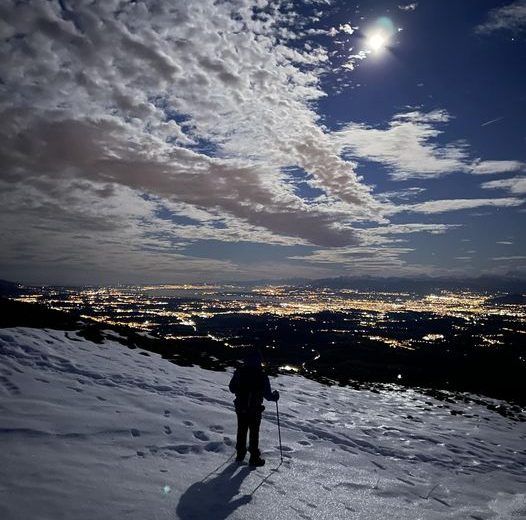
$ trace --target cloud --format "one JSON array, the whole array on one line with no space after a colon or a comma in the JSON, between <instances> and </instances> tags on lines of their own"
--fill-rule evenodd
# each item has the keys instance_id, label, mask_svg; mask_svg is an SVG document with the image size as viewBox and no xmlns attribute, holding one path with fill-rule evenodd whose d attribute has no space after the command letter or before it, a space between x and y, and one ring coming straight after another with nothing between
<instances>
[{"instance_id":1,"label":"cloud","mask_svg":"<svg viewBox=\"0 0 526 520\"><path fill-rule=\"evenodd\" d=\"M492 9L488 14L486 21L476 27L476 32L483 34L485 34L501 30L505 30L517 33L524 30L526 27L526 0L517 0L517 1L502 7Z\"/></svg>"},{"instance_id":2,"label":"cloud","mask_svg":"<svg viewBox=\"0 0 526 520\"><path fill-rule=\"evenodd\" d=\"M433 200L411 205L403 205L393 208L393 213L404 212L408 212L428 214L435 214L462 210L473 209L481 207L517 207L524 203L524 199L514 198L501 198L497 199L455 199Z\"/></svg>"},{"instance_id":3,"label":"cloud","mask_svg":"<svg viewBox=\"0 0 526 520\"><path fill-rule=\"evenodd\" d=\"M367 229L365 233L372 235L386 235L411 234L425 232L433 234L442 234L453 228L459 228L460 224L441 224L408 223L404 224L393 224Z\"/></svg>"},{"instance_id":4,"label":"cloud","mask_svg":"<svg viewBox=\"0 0 526 520\"><path fill-rule=\"evenodd\" d=\"M502 161L485 161L477 160L472 165L470 173L481 175L512 172L515 171L522 171L526 169L526 164L520 161L500 160Z\"/></svg>"},{"instance_id":5,"label":"cloud","mask_svg":"<svg viewBox=\"0 0 526 520\"><path fill-rule=\"evenodd\" d=\"M310 264L318 264L330 266L337 266L340 268L351 268L355 274L380 274L392 270L400 271L406 263L399 257L414 250L410 248L394 247L388 248L384 246L372 247L374 246L364 247L339 248L316 250L309 254L304 256L294 256L289 258Z\"/></svg>"},{"instance_id":6,"label":"cloud","mask_svg":"<svg viewBox=\"0 0 526 520\"><path fill-rule=\"evenodd\" d=\"M443 145L436 142L444 132L443 127L453 118L446 110L435 110L428 113L414 110L395 115L385 128L356 123L352 123L335 133L333 138L346 156L355 160L364 160L377 162L386 166L391 177L396 180L421 179L437 178L455 172L478 174L490 174L521 170L525 168L524 162L510 160L490 160L472 159L468 144L462 140Z\"/></svg>"},{"instance_id":7,"label":"cloud","mask_svg":"<svg viewBox=\"0 0 526 520\"><path fill-rule=\"evenodd\" d=\"M351 24L347 23L339 26L339 30L340 32L344 32L350 35L351 35L359 28L351 26Z\"/></svg>"},{"instance_id":8,"label":"cloud","mask_svg":"<svg viewBox=\"0 0 526 520\"><path fill-rule=\"evenodd\" d=\"M384 201L389 202L393 200L407 200L412 198L422 193L426 192L426 188L418 187L412 187L408 188L394 191L384 192L377 194L377 199Z\"/></svg>"},{"instance_id":9,"label":"cloud","mask_svg":"<svg viewBox=\"0 0 526 520\"><path fill-rule=\"evenodd\" d=\"M334 138L342 148L343 152L355 159L361 158L385 164L389 168L391 176L398 180L405 180L411 178L423 178L438 177L454 171L464 171L469 158L466 143L454 143L444 146L437 145L433 141L444 132L437 127L448 122L451 117L445 110L436 110L428 113L413 111L395 115L386 128L376 128L363 124L351 123L335 134Z\"/></svg>"},{"instance_id":10,"label":"cloud","mask_svg":"<svg viewBox=\"0 0 526 520\"><path fill-rule=\"evenodd\" d=\"M520 255L517 255L513 256L503 256L490 258L494 261L502 261L515 262L517 261L522 262L526 260L526 256Z\"/></svg>"},{"instance_id":11,"label":"cloud","mask_svg":"<svg viewBox=\"0 0 526 520\"><path fill-rule=\"evenodd\" d=\"M151 234L158 229L157 241L168 256L174 245L215 236L222 240L250 240L276 244L314 244L331 247L358 241L350 223L355 219L381 220L381 204L374 199L369 188L354 174L352 163L343 160L311 105L324 95L318 79L328 56L318 45L302 52L294 45L297 16L284 2L257 13L252 1L158 4L83 1L55 3L41 0L28 4L13 1L2 7L2 61L0 151L4 188L13 200L22 200L16 211L26 228L41 224L63 230L62 244L70 236L65 229L80 237L87 227L102 233L134 230L133 255L139 259L148 255L140 249L141 240L152 248ZM130 200L140 201L144 195L160 199L165 206L176 205L197 215L195 225L186 226L120 210L118 204L110 208L98 203L118 199L104 195L104 189L126 193ZM283 169L289 165L302 168L327 198L314 204L298 195ZM72 204L65 186L91 186L85 195L86 204ZM48 242L35 236L34 253L43 259ZM11 219L12 233L23 233L22 225ZM124 258L130 252L131 245L120 249ZM82 190L75 190L77 199L82 200Z\"/></svg>"},{"instance_id":12,"label":"cloud","mask_svg":"<svg viewBox=\"0 0 526 520\"><path fill-rule=\"evenodd\" d=\"M462 273L462 269L457 271L445 268L439 265L424 265L407 261L404 256L414 252L413 248L377 246L379 247L363 247L341 248L326 250L315 250L310 255L290 257L296 261L318 267L324 267L332 272L333 276L344 271L355 276L373 276L384 277L388 274L396 273L397 276L405 276L416 277L420 276L457 275Z\"/></svg>"},{"instance_id":13,"label":"cloud","mask_svg":"<svg viewBox=\"0 0 526 520\"><path fill-rule=\"evenodd\" d=\"M414 3L404 4L398 5L398 8L403 11L415 11L418 6L418 2L412 2Z\"/></svg>"},{"instance_id":14,"label":"cloud","mask_svg":"<svg viewBox=\"0 0 526 520\"><path fill-rule=\"evenodd\" d=\"M357 63L366 59L368 55L369 54L365 51L361 50L356 54L351 54L347 56L346 55L346 60L342 67L349 70L349 71L353 71L356 67Z\"/></svg>"},{"instance_id":15,"label":"cloud","mask_svg":"<svg viewBox=\"0 0 526 520\"><path fill-rule=\"evenodd\" d=\"M480 125L482 127L488 126L495 123L499 122L505 118L503 117L500 117L493 119L485 122Z\"/></svg>"},{"instance_id":16,"label":"cloud","mask_svg":"<svg viewBox=\"0 0 526 520\"><path fill-rule=\"evenodd\" d=\"M344 33L351 35L355 33L355 31L359 29L359 27L358 26L354 26L349 23L343 23L345 24L341 24L337 27L332 27L325 33L332 37L334 37L343 32Z\"/></svg>"},{"instance_id":17,"label":"cloud","mask_svg":"<svg viewBox=\"0 0 526 520\"><path fill-rule=\"evenodd\" d=\"M522 195L526 194L526 176L518 176L512 178L495 180L486 182L482 184L482 188L489 189L502 189L507 190L511 193L515 195Z\"/></svg>"},{"instance_id":18,"label":"cloud","mask_svg":"<svg viewBox=\"0 0 526 520\"><path fill-rule=\"evenodd\" d=\"M230 244L242 241L282 248L348 248L388 246L384 257L395 267L406 248L390 249L402 235L416 232L443 233L450 227L424 224L390 225L384 215L394 214L392 198L402 200L417 191L379 196L355 172L355 163L341 152L386 163L396 179L435 177L456 169L466 171L471 162L465 143L435 144L450 116L444 111L410 111L396 115L385 129L352 124L336 134L329 131L316 111L316 103L325 96L320 77L329 70L328 52L308 36L322 34L293 11L293 2L254 2L250 0L183 2L121 2L116 0L63 2L6 0L0 7L2 78L0 85L0 221L2 241L0 268L15 279L25 272L43 281L46 272L57 281L70 268L71 280L88 281L119 279L150 281L189 277L209 279L247 277L257 273L295 273L293 265L254 264L198 258L187 253L192 242L213 240ZM300 181L290 176L291 167L305 172L301 182L322 193L314 197L301 196ZM323 274L325 268L299 266L297 272ZM345 23L338 30L350 34L357 28Z\"/></svg>"},{"instance_id":19,"label":"cloud","mask_svg":"<svg viewBox=\"0 0 526 520\"><path fill-rule=\"evenodd\" d=\"M58 283L101 283L153 281L187 272L194 279L213 277L214 273L226 273L235 269L233 262L201 259L182 254L171 242L169 235L162 233L162 237L152 237L144 230L157 229L162 232L163 221L155 217L156 204L138 196L134 190L108 184L101 190L101 186L87 181L72 181L57 185L43 179L44 186L37 187L26 185L23 191L1 185L0 210L3 231L0 263L5 276L15 275L27 269L26 278L31 282L52 281Z\"/></svg>"},{"instance_id":20,"label":"cloud","mask_svg":"<svg viewBox=\"0 0 526 520\"><path fill-rule=\"evenodd\" d=\"M316 249L304 255L291 256L290 259L309 264L326 267L333 270L332 275L343 270L349 271L356 275L371 275L384 276L388 273L397 273L397 275L422 275L437 274L437 267L410 263L404 259L404 256L414 252L414 248L400 245L405 241L401 236L419 233L442 234L452 229L460 227L459 225L434 223L430 224L416 223L409 223L405 224L392 224L359 230L360 238L360 244L355 246L326 249Z\"/></svg>"}]
</instances>

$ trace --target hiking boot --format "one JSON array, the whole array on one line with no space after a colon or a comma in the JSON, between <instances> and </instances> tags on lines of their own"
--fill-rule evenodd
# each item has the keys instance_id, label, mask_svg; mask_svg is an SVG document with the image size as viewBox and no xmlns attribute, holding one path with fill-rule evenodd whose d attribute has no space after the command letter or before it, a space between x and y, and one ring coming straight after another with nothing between
<instances>
[{"instance_id":1,"label":"hiking boot","mask_svg":"<svg viewBox=\"0 0 526 520\"><path fill-rule=\"evenodd\" d=\"M249 465L255 467L260 467L265 465L265 460L263 459L258 455L252 455L249 460Z\"/></svg>"}]
</instances>

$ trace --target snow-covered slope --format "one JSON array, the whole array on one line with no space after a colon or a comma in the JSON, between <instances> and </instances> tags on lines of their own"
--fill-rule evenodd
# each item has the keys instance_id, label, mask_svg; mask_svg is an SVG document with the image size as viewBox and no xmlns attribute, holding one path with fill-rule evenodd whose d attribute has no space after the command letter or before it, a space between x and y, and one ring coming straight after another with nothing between
<instances>
[{"instance_id":1,"label":"snow-covered slope","mask_svg":"<svg viewBox=\"0 0 526 520\"><path fill-rule=\"evenodd\" d=\"M373 392L326 386L297 377L283 376L272 381L281 392L280 411L285 462L277 469L279 458L275 405L269 402L262 426L261 445L268 464L255 470L233 463L235 417L227 385L230 374L176 366L159 357L130 349L110 340L98 346L67 332L18 328L0 330L0 516L3 520L64 519L292 519L503 519L526 518L526 423L513 422L476 404L464 410L465 415L454 415L442 403L413 391Z\"/></svg>"}]
</instances>

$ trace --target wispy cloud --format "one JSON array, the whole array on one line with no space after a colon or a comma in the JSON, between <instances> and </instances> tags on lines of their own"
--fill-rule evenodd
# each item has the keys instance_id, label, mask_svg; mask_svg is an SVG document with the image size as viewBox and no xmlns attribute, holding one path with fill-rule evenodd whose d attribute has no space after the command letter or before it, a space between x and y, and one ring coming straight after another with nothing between
<instances>
[{"instance_id":1,"label":"wispy cloud","mask_svg":"<svg viewBox=\"0 0 526 520\"><path fill-rule=\"evenodd\" d=\"M499 122L505 118L503 117L499 117L485 122L481 124L481 128L482 127L488 126L497 122Z\"/></svg>"},{"instance_id":2,"label":"wispy cloud","mask_svg":"<svg viewBox=\"0 0 526 520\"><path fill-rule=\"evenodd\" d=\"M519 176L511 178L495 180L486 182L482 184L482 187L486 189L502 189L506 190L515 195L522 195L526 194L526 176Z\"/></svg>"},{"instance_id":3,"label":"wispy cloud","mask_svg":"<svg viewBox=\"0 0 526 520\"><path fill-rule=\"evenodd\" d=\"M418 2L414 2L412 3L406 4L402 4L398 5L398 8L403 11L415 11L418 6Z\"/></svg>"},{"instance_id":4,"label":"wispy cloud","mask_svg":"<svg viewBox=\"0 0 526 520\"><path fill-rule=\"evenodd\" d=\"M378 246L380 247L365 247L339 248L316 250L309 254L304 256L295 256L290 258L307 264L322 265L329 267L337 267L341 269L351 269L356 274L379 274L389 271L403 272L406 268L406 263L400 256L411 252L412 248ZM413 266L407 270L414 272L415 267Z\"/></svg>"},{"instance_id":5,"label":"wispy cloud","mask_svg":"<svg viewBox=\"0 0 526 520\"><path fill-rule=\"evenodd\" d=\"M520 255L516 255L512 256L505 256L493 257L492 260L495 261L519 262L523 263L522 262L526 261L526 256Z\"/></svg>"},{"instance_id":6,"label":"wispy cloud","mask_svg":"<svg viewBox=\"0 0 526 520\"><path fill-rule=\"evenodd\" d=\"M486 161L476 160L471 166L470 174L471 173L478 175L482 175L522 171L526 169L526 163L519 161L499 160L501 161Z\"/></svg>"},{"instance_id":7,"label":"wispy cloud","mask_svg":"<svg viewBox=\"0 0 526 520\"><path fill-rule=\"evenodd\" d=\"M442 234L451 229L461 227L459 224L441 224L435 223L431 224L419 223L408 223L404 224L390 224L385 226L381 226L368 229L364 234L371 235L378 235L382 236L387 235L393 235L410 234L426 232L433 234Z\"/></svg>"},{"instance_id":8,"label":"wispy cloud","mask_svg":"<svg viewBox=\"0 0 526 520\"><path fill-rule=\"evenodd\" d=\"M492 9L489 13L486 20L476 27L476 31L483 34L501 30L505 30L515 32L523 31L526 27L526 0L518 0L514 2L502 7Z\"/></svg>"},{"instance_id":9,"label":"wispy cloud","mask_svg":"<svg viewBox=\"0 0 526 520\"><path fill-rule=\"evenodd\" d=\"M296 255L289 258L309 265L324 266L329 269L344 270L351 270L354 275L373 275L384 276L389 272L399 275L421 275L438 274L437 266L427 266L407 261L405 257L409 254L414 252L414 248L405 245L404 235L425 234L443 234L452 229L462 227L458 225L434 223L429 224L417 223L409 223L405 224L392 224L359 230L360 238L360 245L327 249L316 249L303 255Z\"/></svg>"},{"instance_id":10,"label":"wispy cloud","mask_svg":"<svg viewBox=\"0 0 526 520\"><path fill-rule=\"evenodd\" d=\"M380 247L365 247L341 248L326 250L315 250L309 255L292 257L295 261L309 265L331 269L333 274L344 270L356 276L362 276L366 275L384 277L388 273L394 273L398 276L404 276L457 275L464 272L464 267L460 266L457 270L436 265L424 265L408 261L404 257L414 252L413 248L378 246Z\"/></svg>"},{"instance_id":11,"label":"wispy cloud","mask_svg":"<svg viewBox=\"0 0 526 520\"><path fill-rule=\"evenodd\" d=\"M416 110L412 111L396 114L385 127L377 127L354 123L348 125L334 134L334 138L344 153L353 159L373 161L386 165L392 178L398 180L436 178L455 172L482 174L500 173L521 170L525 168L524 162L512 160L488 160L474 159L471 154L469 144L463 140L439 145L439 139L444 132L444 128L453 117L445 110L435 110L427 113Z\"/></svg>"},{"instance_id":12,"label":"wispy cloud","mask_svg":"<svg viewBox=\"0 0 526 520\"><path fill-rule=\"evenodd\" d=\"M443 133L439 126L448 122L451 117L445 110L436 110L428 113L413 111L395 115L386 128L377 128L362 124L352 123L335 134L335 138L343 151L353 158L371 160L387 165L393 178L400 180L411 178L422 178L437 177L455 171L464 171L469 158L467 144L459 142L443 146L436 144L435 139Z\"/></svg>"},{"instance_id":13,"label":"wispy cloud","mask_svg":"<svg viewBox=\"0 0 526 520\"><path fill-rule=\"evenodd\" d=\"M499 198L495 199L455 199L433 200L411 205L403 205L393 208L393 213L404 212L408 212L428 214L435 214L456 211L473 209L483 207L517 207L524 203L524 199L514 198Z\"/></svg>"}]
</instances>

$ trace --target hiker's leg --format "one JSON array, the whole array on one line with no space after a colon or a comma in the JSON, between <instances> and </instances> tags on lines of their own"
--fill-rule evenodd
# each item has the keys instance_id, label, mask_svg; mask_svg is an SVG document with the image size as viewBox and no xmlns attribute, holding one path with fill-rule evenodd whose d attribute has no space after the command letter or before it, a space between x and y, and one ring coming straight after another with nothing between
<instances>
[{"instance_id":1,"label":"hiker's leg","mask_svg":"<svg viewBox=\"0 0 526 520\"><path fill-rule=\"evenodd\" d=\"M252 414L249 419L249 452L254 456L260 456L259 445L259 433L261 418L261 414L257 413L258 414Z\"/></svg>"},{"instance_id":2,"label":"hiker's leg","mask_svg":"<svg viewBox=\"0 0 526 520\"><path fill-rule=\"evenodd\" d=\"M236 448L238 457L242 458L245 456L246 452L247 433L249 428L249 423L248 416L245 414L237 413L237 433Z\"/></svg>"}]
</instances>

